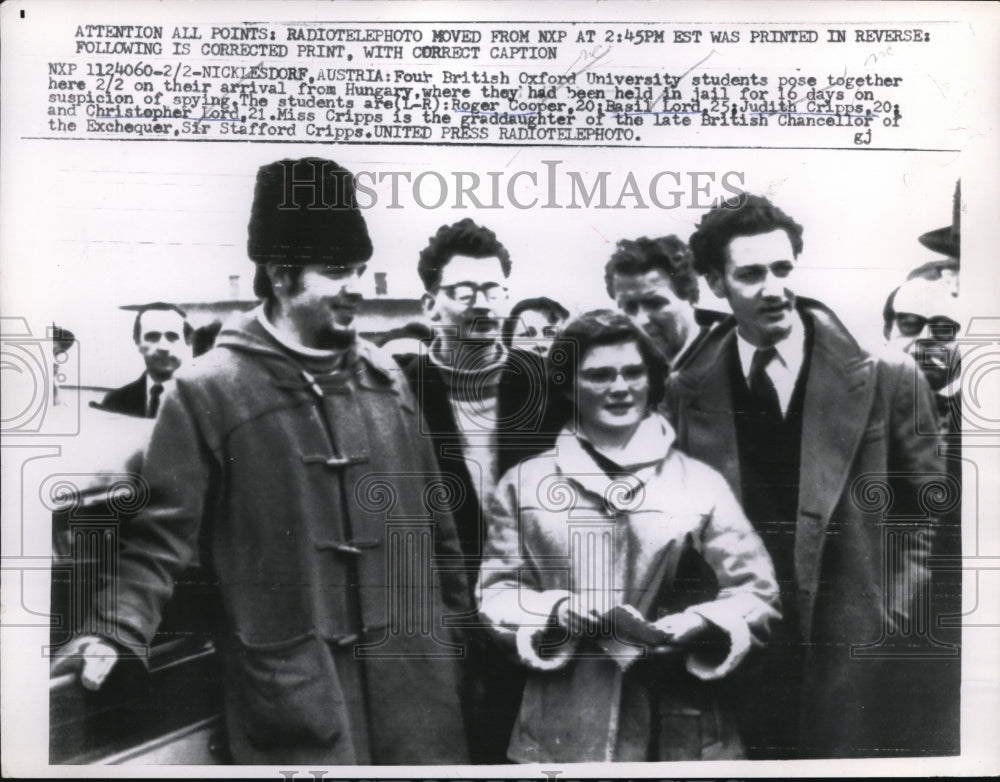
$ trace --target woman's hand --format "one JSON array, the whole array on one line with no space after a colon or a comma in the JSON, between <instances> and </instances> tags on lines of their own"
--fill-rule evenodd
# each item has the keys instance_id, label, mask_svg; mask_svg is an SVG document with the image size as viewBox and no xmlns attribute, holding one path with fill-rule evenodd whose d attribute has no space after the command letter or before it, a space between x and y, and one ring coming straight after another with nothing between
<instances>
[{"instance_id":1,"label":"woman's hand","mask_svg":"<svg viewBox=\"0 0 1000 782\"><path fill-rule=\"evenodd\" d=\"M588 632L593 632L594 627L600 620L600 615L593 609L587 613L581 613L572 608L570 598L564 598L555 606L554 617L557 624L568 631L572 635L581 635Z\"/></svg>"},{"instance_id":2,"label":"woman's hand","mask_svg":"<svg viewBox=\"0 0 1000 782\"><path fill-rule=\"evenodd\" d=\"M664 653L675 650L680 647L689 645L709 629L709 622L698 614L691 612L682 612L665 616L653 623L654 627L668 635L670 639L667 644L653 647L650 651L654 653Z\"/></svg>"}]
</instances>

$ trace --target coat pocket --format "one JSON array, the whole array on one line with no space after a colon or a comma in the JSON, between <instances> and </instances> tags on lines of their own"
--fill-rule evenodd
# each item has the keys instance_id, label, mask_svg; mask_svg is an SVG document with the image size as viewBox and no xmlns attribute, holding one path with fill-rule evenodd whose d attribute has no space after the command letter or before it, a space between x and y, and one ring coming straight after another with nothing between
<instances>
[{"instance_id":1,"label":"coat pocket","mask_svg":"<svg viewBox=\"0 0 1000 782\"><path fill-rule=\"evenodd\" d=\"M247 735L253 744L259 748L296 745L313 746L328 746L335 742L346 729L347 717L343 693L332 654L325 641L309 635L279 644L255 645L238 642L239 668L237 679L244 708L241 715Z\"/></svg>"},{"instance_id":2,"label":"coat pocket","mask_svg":"<svg viewBox=\"0 0 1000 782\"><path fill-rule=\"evenodd\" d=\"M726 712L717 701L706 692L701 692L696 699L698 705L685 706L679 702L663 701L660 707L659 760L666 761L724 759L738 759L743 757L743 749L732 715Z\"/></svg>"}]
</instances>

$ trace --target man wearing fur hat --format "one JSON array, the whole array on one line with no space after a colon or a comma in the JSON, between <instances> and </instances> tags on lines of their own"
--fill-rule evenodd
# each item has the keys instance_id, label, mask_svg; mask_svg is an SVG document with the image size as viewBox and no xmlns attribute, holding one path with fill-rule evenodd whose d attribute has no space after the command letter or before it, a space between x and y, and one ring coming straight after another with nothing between
<instances>
[{"instance_id":1,"label":"man wearing fur hat","mask_svg":"<svg viewBox=\"0 0 1000 782\"><path fill-rule=\"evenodd\" d=\"M355 336L353 322L360 298L354 286L373 250L364 219L356 204L353 175L330 160L307 159L266 164L258 173L249 230L248 255L258 265L254 285L261 307L226 324L211 352L177 375L175 387L164 397L143 470L151 502L122 531L115 599L98 600L101 637L76 638L57 667L82 663L83 685L98 688L118 656L144 655L179 573L198 553L217 575L224 614L216 641L224 670L226 722L233 759L241 764L444 764L468 762L459 703L458 659L463 651L441 622L445 614L469 611L467 586L458 568L459 550L452 517L424 502L442 487L432 451L419 432L417 408L395 365Z\"/></svg>"}]
</instances>

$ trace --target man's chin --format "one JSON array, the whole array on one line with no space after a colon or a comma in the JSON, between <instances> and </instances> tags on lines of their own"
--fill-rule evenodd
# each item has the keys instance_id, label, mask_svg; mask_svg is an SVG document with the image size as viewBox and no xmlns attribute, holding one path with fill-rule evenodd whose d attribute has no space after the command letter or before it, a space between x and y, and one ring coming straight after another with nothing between
<instances>
[{"instance_id":1,"label":"man's chin","mask_svg":"<svg viewBox=\"0 0 1000 782\"><path fill-rule=\"evenodd\" d=\"M154 362L147 365L147 370L150 375L158 378L169 379L180 366L180 361L173 361L171 362Z\"/></svg>"},{"instance_id":2,"label":"man's chin","mask_svg":"<svg viewBox=\"0 0 1000 782\"><path fill-rule=\"evenodd\" d=\"M770 345L775 345L785 340L791 334L792 328L792 322L790 316L779 321L770 323L767 326L764 330L766 337L766 342Z\"/></svg>"}]
</instances>

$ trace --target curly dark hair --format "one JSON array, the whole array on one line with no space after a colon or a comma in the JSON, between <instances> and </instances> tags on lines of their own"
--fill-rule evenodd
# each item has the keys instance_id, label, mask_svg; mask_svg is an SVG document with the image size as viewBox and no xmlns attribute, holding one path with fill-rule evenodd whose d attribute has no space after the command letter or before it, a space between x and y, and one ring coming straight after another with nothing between
<instances>
[{"instance_id":1,"label":"curly dark hair","mask_svg":"<svg viewBox=\"0 0 1000 782\"><path fill-rule=\"evenodd\" d=\"M615 274L630 275L642 274L654 270L659 270L666 274L676 295L692 303L697 303L699 296L698 280L693 265L693 256L687 245L674 235L652 239L644 237L634 240L623 239L617 243L616 250L605 266L605 281L608 295L614 299L613 279Z\"/></svg>"},{"instance_id":2,"label":"curly dark hair","mask_svg":"<svg viewBox=\"0 0 1000 782\"><path fill-rule=\"evenodd\" d=\"M547 377L553 392L550 396L550 402L558 404L575 398L574 392L580 361L590 349L596 346L613 345L631 342L636 342L649 376L648 406L651 411L658 406L663 397L668 370L668 365L662 354L642 329L637 326L626 316L617 311L602 309L587 312L571 320L553 344L546 360ZM576 410L568 411L575 417Z\"/></svg>"},{"instance_id":3,"label":"curly dark hair","mask_svg":"<svg viewBox=\"0 0 1000 782\"><path fill-rule=\"evenodd\" d=\"M504 277L509 277L511 269L511 261L508 251L492 231L485 227L477 225L471 218L465 218L457 223L441 226L420 254L418 265L418 273L427 291L435 291L440 283L442 268L456 255L464 255L475 258L484 258L495 257L499 258Z\"/></svg>"},{"instance_id":4,"label":"curly dark hair","mask_svg":"<svg viewBox=\"0 0 1000 782\"><path fill-rule=\"evenodd\" d=\"M721 201L703 216L695 232L689 239L689 245L693 254L695 271L703 275L713 271L722 274L725 269L729 244L733 238L759 235L778 229L785 231L791 243L796 258L803 250L803 227L764 197L743 193L730 199Z\"/></svg>"}]
</instances>

